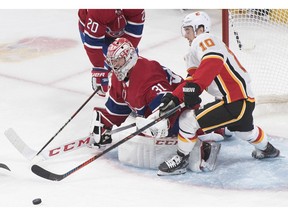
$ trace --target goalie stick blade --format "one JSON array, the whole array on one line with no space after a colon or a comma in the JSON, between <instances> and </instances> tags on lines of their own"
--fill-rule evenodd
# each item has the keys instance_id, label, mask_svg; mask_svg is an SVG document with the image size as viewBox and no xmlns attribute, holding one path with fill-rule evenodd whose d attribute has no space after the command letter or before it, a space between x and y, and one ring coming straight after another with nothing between
<instances>
[{"instance_id":1,"label":"goalie stick blade","mask_svg":"<svg viewBox=\"0 0 288 216\"><path fill-rule=\"evenodd\" d=\"M36 151L35 151L28 146L26 144L11 127L4 132L4 133L7 138L10 142L26 159L31 160L32 160L35 155L36 155Z\"/></svg>"},{"instance_id":2,"label":"goalie stick blade","mask_svg":"<svg viewBox=\"0 0 288 216\"><path fill-rule=\"evenodd\" d=\"M63 154L65 154L81 148L85 146L89 145L93 142L94 142L92 137L90 136L86 136L79 139L74 140L53 148L46 150L43 151L37 156L37 152L28 146L20 137L13 128L8 128L4 133L7 138L10 142L16 149L19 153L21 153L24 157L30 161L35 160L36 156L39 161L57 157ZM115 129L111 131L111 135L114 134L121 132L128 129L136 126L136 123L131 123L133 124L126 125Z\"/></svg>"},{"instance_id":3,"label":"goalie stick blade","mask_svg":"<svg viewBox=\"0 0 288 216\"><path fill-rule=\"evenodd\" d=\"M0 168L3 168L7 170L11 171L8 166L2 163L0 163Z\"/></svg>"},{"instance_id":4,"label":"goalie stick blade","mask_svg":"<svg viewBox=\"0 0 288 216\"><path fill-rule=\"evenodd\" d=\"M37 165L33 165L31 168L32 172L37 175L43 178L54 181L61 181L64 177L65 179L65 175L60 175L52 173Z\"/></svg>"}]
</instances>

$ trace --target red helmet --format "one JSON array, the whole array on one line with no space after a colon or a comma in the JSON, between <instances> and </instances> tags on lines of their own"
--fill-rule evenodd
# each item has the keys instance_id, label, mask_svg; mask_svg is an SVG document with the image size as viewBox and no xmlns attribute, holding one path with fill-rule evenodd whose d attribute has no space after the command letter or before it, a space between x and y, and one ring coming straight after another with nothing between
<instances>
[{"instance_id":1,"label":"red helmet","mask_svg":"<svg viewBox=\"0 0 288 216\"><path fill-rule=\"evenodd\" d=\"M106 60L109 65L119 81L121 81L125 79L129 71L136 63L138 59L138 56L132 44L128 39L124 38L117 38L113 43L109 45ZM119 63L121 59L122 63Z\"/></svg>"}]
</instances>

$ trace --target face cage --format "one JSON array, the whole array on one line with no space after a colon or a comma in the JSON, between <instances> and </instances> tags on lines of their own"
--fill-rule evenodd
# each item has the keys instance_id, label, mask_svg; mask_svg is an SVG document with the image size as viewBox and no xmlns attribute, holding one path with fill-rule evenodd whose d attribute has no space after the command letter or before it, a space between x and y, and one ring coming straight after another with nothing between
<instances>
[{"instance_id":1,"label":"face cage","mask_svg":"<svg viewBox=\"0 0 288 216\"><path fill-rule=\"evenodd\" d=\"M132 50L129 54L127 58L125 58L125 63L119 68L115 68L111 61L114 59L108 58L107 60L108 64L111 68L115 75L119 81L123 81L126 78L127 74L131 68L135 65L136 61L137 61L136 58L137 55L135 50ZM116 57L114 60L117 59Z\"/></svg>"},{"instance_id":2,"label":"face cage","mask_svg":"<svg viewBox=\"0 0 288 216\"><path fill-rule=\"evenodd\" d=\"M128 71L125 67L127 63L127 61L122 67L116 70L117 69L113 69L113 71L115 75L119 81L123 81L126 77L129 70Z\"/></svg>"}]
</instances>

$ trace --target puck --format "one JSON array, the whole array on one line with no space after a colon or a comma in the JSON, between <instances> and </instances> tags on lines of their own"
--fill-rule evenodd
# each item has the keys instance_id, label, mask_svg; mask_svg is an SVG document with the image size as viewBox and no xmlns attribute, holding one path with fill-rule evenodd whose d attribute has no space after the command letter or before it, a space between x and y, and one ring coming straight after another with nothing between
<instances>
[{"instance_id":1,"label":"puck","mask_svg":"<svg viewBox=\"0 0 288 216\"><path fill-rule=\"evenodd\" d=\"M32 201L34 205L37 205L41 203L43 201L39 198L37 198Z\"/></svg>"}]
</instances>

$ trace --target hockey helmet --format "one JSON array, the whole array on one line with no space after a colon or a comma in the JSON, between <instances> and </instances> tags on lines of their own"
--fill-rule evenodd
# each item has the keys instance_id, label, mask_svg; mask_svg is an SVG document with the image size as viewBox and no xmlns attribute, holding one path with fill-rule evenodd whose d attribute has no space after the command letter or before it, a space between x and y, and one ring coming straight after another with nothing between
<instances>
[{"instance_id":1,"label":"hockey helmet","mask_svg":"<svg viewBox=\"0 0 288 216\"><path fill-rule=\"evenodd\" d=\"M135 65L138 59L138 56L136 51L132 44L128 39L124 38L116 38L114 42L109 45L107 53L106 60L108 64L109 65L119 81L123 81L126 78L127 74L131 68Z\"/></svg>"},{"instance_id":2,"label":"hockey helmet","mask_svg":"<svg viewBox=\"0 0 288 216\"><path fill-rule=\"evenodd\" d=\"M189 14L183 19L182 24L182 28L189 27L187 26L192 26L196 37L196 32L199 27L202 26L204 27L204 32L209 32L211 28L211 22L210 18L207 13L206 13L202 11L197 11Z\"/></svg>"}]
</instances>

